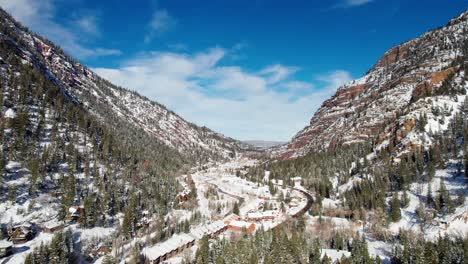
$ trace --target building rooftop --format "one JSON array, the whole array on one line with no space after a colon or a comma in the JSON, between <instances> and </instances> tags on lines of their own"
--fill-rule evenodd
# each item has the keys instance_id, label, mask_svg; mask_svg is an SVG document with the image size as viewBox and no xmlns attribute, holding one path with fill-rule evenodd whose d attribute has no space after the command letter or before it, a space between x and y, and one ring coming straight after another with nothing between
<instances>
[{"instance_id":1,"label":"building rooftop","mask_svg":"<svg viewBox=\"0 0 468 264\"><path fill-rule=\"evenodd\" d=\"M229 221L228 225L231 226L241 228L245 228L243 227L247 228L247 229L253 225L255 226L256 225L250 222L235 220L231 220L233 221Z\"/></svg>"},{"instance_id":2,"label":"building rooftop","mask_svg":"<svg viewBox=\"0 0 468 264\"><path fill-rule=\"evenodd\" d=\"M260 218L271 217L275 217L279 215L279 211L275 210L266 210L268 211L256 212L252 212L247 214L247 218L254 218L252 219Z\"/></svg>"},{"instance_id":3,"label":"building rooftop","mask_svg":"<svg viewBox=\"0 0 468 264\"><path fill-rule=\"evenodd\" d=\"M142 253L147 256L150 259L156 259L172 251L184 246L189 243L195 241L195 236L194 238L191 234L187 234L183 233L184 234L176 234L172 236L172 237L165 241L157 244L149 248L145 248Z\"/></svg>"}]
</instances>

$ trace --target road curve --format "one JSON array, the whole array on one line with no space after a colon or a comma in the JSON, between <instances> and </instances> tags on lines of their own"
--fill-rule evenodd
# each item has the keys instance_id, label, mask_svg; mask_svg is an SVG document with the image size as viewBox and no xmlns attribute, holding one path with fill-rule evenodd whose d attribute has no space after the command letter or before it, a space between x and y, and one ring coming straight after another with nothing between
<instances>
[{"instance_id":1,"label":"road curve","mask_svg":"<svg viewBox=\"0 0 468 264\"><path fill-rule=\"evenodd\" d=\"M305 195L308 201L307 202L306 206L296 213L290 216L296 218L300 216L301 216L311 208L313 203L313 199L312 195L305 191L297 188L291 188L293 189L300 192Z\"/></svg>"}]
</instances>

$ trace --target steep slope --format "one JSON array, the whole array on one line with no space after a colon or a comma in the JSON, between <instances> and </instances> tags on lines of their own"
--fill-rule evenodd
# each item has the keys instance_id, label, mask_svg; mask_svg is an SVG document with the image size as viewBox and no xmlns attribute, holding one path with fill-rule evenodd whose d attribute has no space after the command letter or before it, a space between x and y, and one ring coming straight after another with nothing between
<instances>
[{"instance_id":1,"label":"steep slope","mask_svg":"<svg viewBox=\"0 0 468 264\"><path fill-rule=\"evenodd\" d=\"M228 157L237 150L237 142L223 137L205 128L200 128L185 121L163 107L129 91L113 86L75 62L51 43L27 31L7 14L0 10L0 243L4 245L14 238L14 229L21 230L23 225L32 226L33 231L29 241L12 249L12 255L2 259L2 263L25 263L27 255L52 240L51 229L60 229L67 225L73 234L75 249L60 257L59 263L72 263L62 258L83 258L88 256L102 243L110 246L114 240L131 238L141 231L148 217L159 222L157 226L171 234L180 228L177 222L162 222L163 217L177 205L175 196L183 189L175 176L194 162ZM165 239L167 235L159 235L153 242Z\"/></svg>"},{"instance_id":2,"label":"steep slope","mask_svg":"<svg viewBox=\"0 0 468 264\"><path fill-rule=\"evenodd\" d=\"M131 235L144 209L154 215L163 214L172 208L173 202L180 187L173 174L186 163L179 152L165 145L148 142L148 138L138 136L129 140L123 140L109 124L98 119L84 107L71 99L68 95L28 61L21 59L19 46L0 37L0 243L7 243L4 239L10 239L12 227L30 222L35 232L33 239L13 249L13 256L1 260L5 263L24 263L25 256L44 243L49 243L52 235L38 231L44 227L58 227L65 223L77 228L70 209L79 208L79 229L84 230L96 227L98 232L90 231L93 235L92 239L75 231L74 236L80 236L81 246L98 243L105 239L110 243L109 234L120 228L119 221L125 214L126 224L119 234L126 236ZM132 133L124 127L121 127L120 131ZM136 203L136 194L142 199ZM92 243L83 243L88 239ZM59 263L67 263L61 259Z\"/></svg>"},{"instance_id":3,"label":"steep slope","mask_svg":"<svg viewBox=\"0 0 468 264\"><path fill-rule=\"evenodd\" d=\"M18 55L24 60L30 62L42 71L69 96L76 102L82 105L101 120L113 125L117 131L122 126L136 130L140 135L142 131L152 136L151 138L179 151L184 154L202 159L204 157L226 157L234 155L235 151L239 149L239 142L216 133L204 127L199 127L186 121L163 106L133 92L117 87L103 79L67 55L59 48L52 43L28 31L2 10L0 13L1 41L8 41L12 45L17 46Z\"/></svg>"},{"instance_id":4,"label":"steep slope","mask_svg":"<svg viewBox=\"0 0 468 264\"><path fill-rule=\"evenodd\" d=\"M447 122L436 116L434 109L446 108L449 113L447 120L454 116L459 110L465 94L465 84L464 63L468 51L467 46L468 12L453 19L444 27L428 32L417 38L392 48L388 51L384 55L366 75L339 88L335 95L325 101L312 118L309 125L297 134L290 143L276 150L275 154L284 159L302 156L311 150L324 150L360 142L373 141L376 146L397 145L401 151L408 147L417 148L431 139L416 131L420 114L428 115L429 125L420 131L430 134L447 128Z\"/></svg>"}]
</instances>

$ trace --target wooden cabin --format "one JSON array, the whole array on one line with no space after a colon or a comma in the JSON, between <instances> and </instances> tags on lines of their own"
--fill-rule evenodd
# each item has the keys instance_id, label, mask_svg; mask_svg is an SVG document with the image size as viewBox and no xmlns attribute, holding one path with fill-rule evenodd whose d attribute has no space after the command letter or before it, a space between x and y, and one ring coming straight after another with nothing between
<instances>
[{"instance_id":1,"label":"wooden cabin","mask_svg":"<svg viewBox=\"0 0 468 264\"><path fill-rule=\"evenodd\" d=\"M27 223L14 227L10 236L10 240L15 244L20 244L25 243L30 240L32 239L33 235L32 225L28 223Z\"/></svg>"},{"instance_id":2,"label":"wooden cabin","mask_svg":"<svg viewBox=\"0 0 468 264\"><path fill-rule=\"evenodd\" d=\"M83 215L84 217L84 207L80 205L81 206L71 206L68 211L68 218L72 221L78 221Z\"/></svg>"},{"instance_id":3,"label":"wooden cabin","mask_svg":"<svg viewBox=\"0 0 468 264\"><path fill-rule=\"evenodd\" d=\"M42 232L52 234L63 229L64 229L65 225L62 223L55 221L51 221L46 223L45 223L40 226L40 228Z\"/></svg>"}]
</instances>

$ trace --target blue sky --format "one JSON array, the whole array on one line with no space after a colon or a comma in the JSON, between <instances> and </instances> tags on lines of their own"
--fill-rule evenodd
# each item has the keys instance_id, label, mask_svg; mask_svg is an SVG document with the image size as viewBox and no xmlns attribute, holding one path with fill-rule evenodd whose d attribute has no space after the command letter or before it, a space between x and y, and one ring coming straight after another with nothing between
<instances>
[{"instance_id":1,"label":"blue sky","mask_svg":"<svg viewBox=\"0 0 468 264\"><path fill-rule=\"evenodd\" d=\"M463 1L442 2L438 1L331 0L327 1L295 1L237 0L197 1L175 0L168 1L80 0L0 0L0 5L26 26L57 43L66 51L104 77L115 83L140 93L165 105L188 120L238 139L288 140L307 124L320 104L334 93L337 87L364 74L387 49L404 41L418 36L426 31L446 24L449 19L466 10L467 6Z\"/></svg>"}]
</instances>

